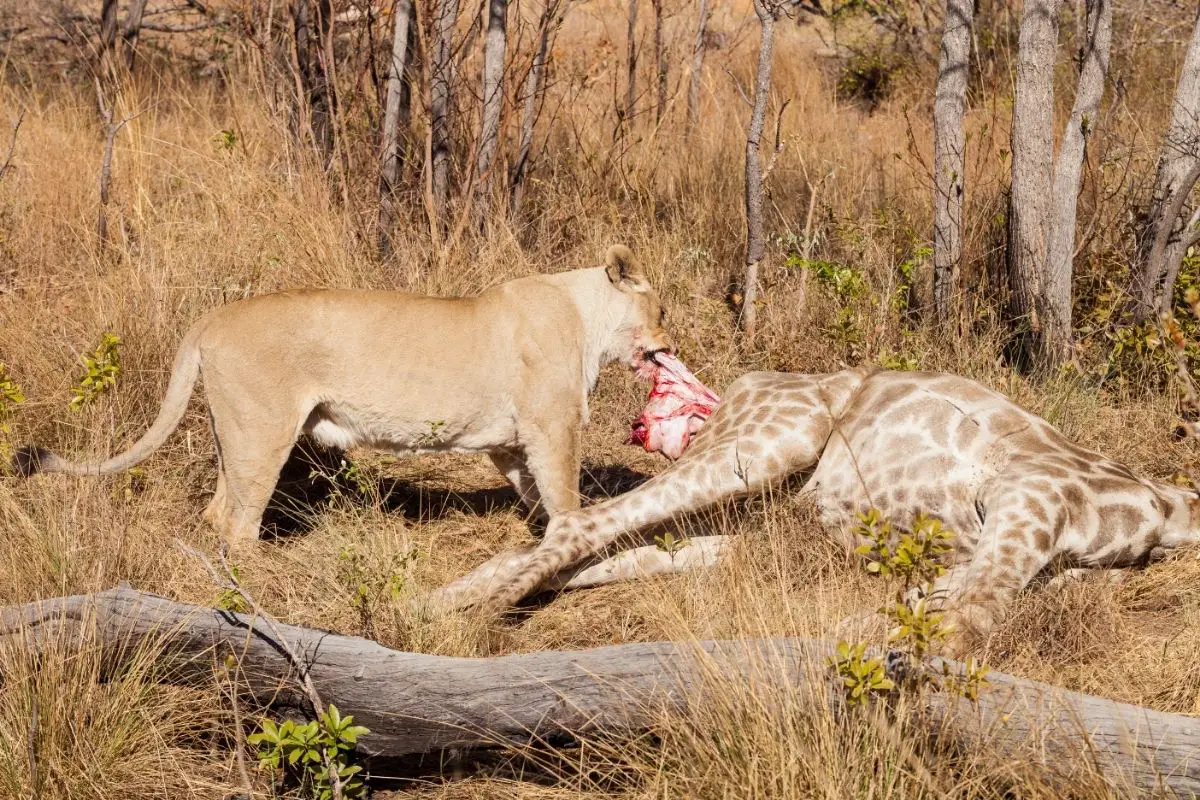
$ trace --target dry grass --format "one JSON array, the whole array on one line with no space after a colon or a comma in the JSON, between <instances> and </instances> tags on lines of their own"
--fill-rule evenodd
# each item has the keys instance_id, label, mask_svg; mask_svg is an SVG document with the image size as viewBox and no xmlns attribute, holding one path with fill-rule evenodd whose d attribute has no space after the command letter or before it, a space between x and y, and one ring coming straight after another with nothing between
<instances>
[{"instance_id":1,"label":"dry grass","mask_svg":"<svg viewBox=\"0 0 1200 800\"><path fill-rule=\"evenodd\" d=\"M784 120L785 149L772 176L769 259L760 340L751 355L737 354L722 293L742 254L741 173L745 108L725 67L746 84L756 43L741 1L719 11L714 23L730 44L710 54L703 121L689 145L682 143L682 94L659 129L644 117L614 146L612 90L623 22L611 3L586 4L572 11L558 44L547 147L520 224L496 218L489 238L435 247L415 196L394 258L380 264L372 253L370 135L350 129L347 140L356 172L347 203L288 137L285 124L245 79L253 59L234 46L225 81L196 78L156 57L114 98L120 113L141 112L117 138L113 217L124 222L114 247L101 247L94 233L100 140L89 83L18 60L9 63L0 95L2 116L26 109L14 170L0 181L0 359L28 394L0 447L31 440L78 455L114 452L138 437L156 413L174 348L188 324L207 308L250 294L300 286L384 287L448 294L471 292L513 276L594 264L609 242L625 241L639 254L664 296L686 361L717 390L750 367L815 371L902 354L926 368L961 372L1003 390L1080 441L1160 478L1195 464L1195 448L1172 441L1174 398L1076 377L1033 382L1007 371L986 292L972 293L972 336L944 337L905 320L891 305L899 265L929 238L930 89L927 71L912 67L874 113L837 97L813 27L781 26L774 96L793 101ZM876 607L886 593L822 536L805 504L774 496L713 523L743 534L733 560L708 572L566 595L517 626L465 616L419 623L396 601L375 602L367 619L355 605L343 553L352 545L367 581L380 581L407 552L418 556L403 572L410 592L437 586L531 535L518 512L504 505L484 513L461 499L503 483L480 458L452 457L394 461L361 454L366 474L421 489L424 511L405 514L368 501L345 501L317 511L311 533L263 545L240 565L246 585L282 620L372 635L391 647L441 654L483 655L670 638L826 634L834 620ZM425 796L967 797L1060 796L1033 774L974 753L931 752L878 720L836 718L814 701L755 686L715 687L703 705L641 741L585 743L572 766L555 762L536 781L487 776L404 790ZM220 691L183 691L157 686L148 657L108 683L97 683L98 659L86 652L35 665L15 647L0 654L0 794L30 796L26 754L30 709L38 702L42 797L217 796L238 787L228 744L228 707ZM173 546L174 538L211 551L217 542L198 517L216 476L202 404L198 397L181 429L136 478L0 480L0 603L105 589L120 580L184 601L209 603L216 594L204 571ZM1025 593L986 651L993 668L1167 711L1200 714L1200 561L1186 553L1115 586L1096 580ZM1092 291L1128 251L1122 197L1096 204L1092 188L1137 194L1150 173L1155 139L1164 122L1177 51L1148 44L1135 16L1121 12L1118 64L1129 90L1107 115L1080 209L1100 230L1081 257L1080 285ZM981 286L997 256L994 214L1003 208L1007 50L996 47L972 102L968 256L973 286ZM614 367L601 378L583 451L589 471L658 471L662 462L620 444L646 388ZM831 333L841 305L828 290L783 264L790 237L802 235L812 187L817 187L813 256L859 268L872 292L847 304L854 335ZM123 336L123 374L116 390L79 414L65 410L79 362L105 329ZM1084 774L1069 790L1080 798L1114 794ZM681 56L691 22L687 12L668 31ZM223 149L213 137L232 127L238 145ZM1104 358L1089 339L1085 368ZM929 276L919 261L917 295Z\"/></svg>"}]
</instances>

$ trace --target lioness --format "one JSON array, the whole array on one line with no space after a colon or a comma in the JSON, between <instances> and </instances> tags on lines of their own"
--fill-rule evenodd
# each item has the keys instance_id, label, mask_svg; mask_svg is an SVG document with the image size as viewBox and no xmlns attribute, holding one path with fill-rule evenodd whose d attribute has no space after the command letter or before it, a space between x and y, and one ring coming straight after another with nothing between
<instances>
[{"instance_id":1,"label":"lioness","mask_svg":"<svg viewBox=\"0 0 1200 800\"><path fill-rule=\"evenodd\" d=\"M621 358L635 369L656 352L672 350L660 302L630 250L617 244L607 251L606 266L512 280L471 298L436 298L393 292L326 290L288 291L239 301L206 314L186 333L178 351L163 405L151 428L129 450L99 463L73 463L40 448L25 447L16 455L14 467L23 476L45 471L95 476L125 470L147 458L180 423L198 375L203 375L219 464L217 487L203 517L232 542L257 539L264 511L296 439L305 433L327 448L342 450L361 445L398 452L486 452L536 516L543 518L579 507L580 431L587 418L587 398L603 365Z\"/></svg>"}]
</instances>

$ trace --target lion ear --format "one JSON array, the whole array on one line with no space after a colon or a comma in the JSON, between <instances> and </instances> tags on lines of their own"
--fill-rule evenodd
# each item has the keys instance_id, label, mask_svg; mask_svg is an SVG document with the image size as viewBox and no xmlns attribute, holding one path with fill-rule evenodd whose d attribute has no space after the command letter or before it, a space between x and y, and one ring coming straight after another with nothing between
<instances>
[{"instance_id":1,"label":"lion ear","mask_svg":"<svg viewBox=\"0 0 1200 800\"><path fill-rule=\"evenodd\" d=\"M620 289L627 291L645 291L648 287L644 274L640 265L629 248L620 244L609 247L606 256L606 272L613 285Z\"/></svg>"}]
</instances>

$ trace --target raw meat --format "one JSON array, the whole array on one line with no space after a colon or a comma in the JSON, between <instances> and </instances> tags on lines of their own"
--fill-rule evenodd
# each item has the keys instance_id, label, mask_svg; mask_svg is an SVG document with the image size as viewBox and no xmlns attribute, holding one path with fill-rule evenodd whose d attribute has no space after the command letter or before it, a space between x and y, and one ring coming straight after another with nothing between
<instances>
[{"instance_id":1,"label":"raw meat","mask_svg":"<svg viewBox=\"0 0 1200 800\"><path fill-rule=\"evenodd\" d=\"M647 452L661 452L672 460L678 459L686 449L692 436L699 431L720 402L720 398L697 379L682 362L673 356L660 353L655 355L654 361L646 363L640 373L653 379L654 383L642 414L633 424L628 444L641 444Z\"/></svg>"}]
</instances>

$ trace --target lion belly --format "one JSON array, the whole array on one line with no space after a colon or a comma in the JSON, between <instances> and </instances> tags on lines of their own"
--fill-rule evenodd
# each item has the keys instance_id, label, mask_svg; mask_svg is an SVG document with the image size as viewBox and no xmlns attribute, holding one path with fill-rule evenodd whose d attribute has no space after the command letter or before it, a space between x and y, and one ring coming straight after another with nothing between
<instances>
[{"instance_id":1,"label":"lion belly","mask_svg":"<svg viewBox=\"0 0 1200 800\"><path fill-rule=\"evenodd\" d=\"M398 453L443 452L475 452L514 448L518 442L516 421L513 414L497 408L445 419L435 414L427 414L420 418L353 407L347 404L326 402L317 405L305 426L305 432L323 446L343 450L361 446Z\"/></svg>"}]
</instances>

